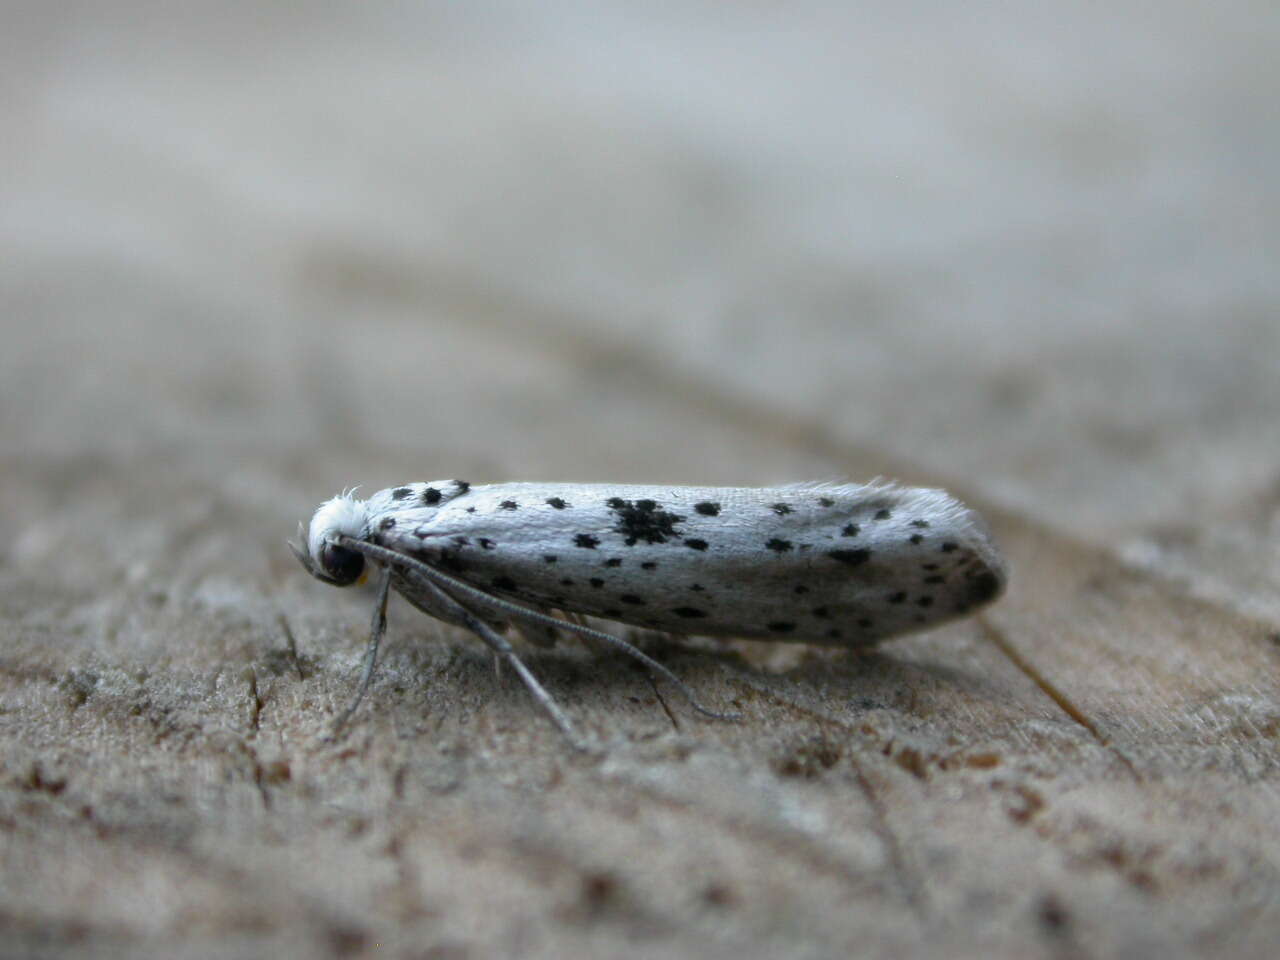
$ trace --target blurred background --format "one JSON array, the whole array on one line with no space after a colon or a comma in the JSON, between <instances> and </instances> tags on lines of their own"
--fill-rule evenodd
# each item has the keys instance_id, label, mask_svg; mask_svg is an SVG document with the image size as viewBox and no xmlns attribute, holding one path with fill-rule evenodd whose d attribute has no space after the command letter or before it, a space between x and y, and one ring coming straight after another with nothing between
<instances>
[{"instance_id":1,"label":"blurred background","mask_svg":"<svg viewBox=\"0 0 1280 960\"><path fill-rule=\"evenodd\" d=\"M366 598L335 599L304 578L281 542L320 500L359 482L368 491L416 479L757 483L883 475L945 486L1052 539L1101 549L1192 596L1273 625L1280 619L1280 7L1272 0L1012 4L998 0L825 3L576 3L8 2L0 4L0 555L6 615L28 624L72 613L93 656L239 656L173 646L191 617L129 632L133 599L97 603L115 585L164 590L272 620L277 588L320 629L338 608L354 623L367 617Z\"/></svg>"},{"instance_id":2,"label":"blurred background","mask_svg":"<svg viewBox=\"0 0 1280 960\"><path fill-rule=\"evenodd\" d=\"M993 498L1092 539L1182 525L1280 486L1280 269L1279 9L1272 3L1003 4L436 3L6 3L3 7L0 296L4 297L3 448L9 455L99 456L113 462L161 454L231 472L273 470L272 458L314 459L328 482L306 492L312 500L336 485L458 473L449 445L481 441L502 477L618 479L622 468L669 480L783 480L806 474L781 462L752 477L726 476L691 452L650 466L609 463L607 444L570 470L558 445L566 406L585 416L594 404L571 380L599 350L641 382L650 372L806 421L895 465L980 485ZM624 444L618 422L584 419L584 429ZM480 436L488 407L502 407L506 431ZM522 361L531 348L558 355L549 370ZM396 475L368 459L404 450Z\"/></svg>"}]
</instances>

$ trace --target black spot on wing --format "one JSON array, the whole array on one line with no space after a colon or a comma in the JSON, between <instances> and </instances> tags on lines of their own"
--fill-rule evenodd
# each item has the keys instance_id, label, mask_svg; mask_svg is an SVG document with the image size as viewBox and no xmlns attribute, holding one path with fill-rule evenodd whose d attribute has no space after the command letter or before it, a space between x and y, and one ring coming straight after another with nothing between
<instances>
[{"instance_id":1,"label":"black spot on wing","mask_svg":"<svg viewBox=\"0 0 1280 960\"><path fill-rule=\"evenodd\" d=\"M718 516L720 512L720 504L715 502L703 501L694 505L695 512L704 516Z\"/></svg>"},{"instance_id":2,"label":"black spot on wing","mask_svg":"<svg viewBox=\"0 0 1280 960\"><path fill-rule=\"evenodd\" d=\"M917 545L922 542L923 538L921 534L912 534L909 538L909 542L914 545Z\"/></svg>"},{"instance_id":3,"label":"black spot on wing","mask_svg":"<svg viewBox=\"0 0 1280 960\"><path fill-rule=\"evenodd\" d=\"M598 538L588 534L577 534L574 539L574 544L579 547L587 549L595 549L600 542Z\"/></svg>"},{"instance_id":4,"label":"black spot on wing","mask_svg":"<svg viewBox=\"0 0 1280 960\"><path fill-rule=\"evenodd\" d=\"M399 501L409 497L412 493L412 489L409 487L400 487L393 490L391 495L393 500Z\"/></svg>"},{"instance_id":5,"label":"black spot on wing","mask_svg":"<svg viewBox=\"0 0 1280 960\"><path fill-rule=\"evenodd\" d=\"M653 570L657 568L657 563L652 561L646 561L641 563L641 568L645 570Z\"/></svg>"},{"instance_id":6,"label":"black spot on wing","mask_svg":"<svg viewBox=\"0 0 1280 960\"><path fill-rule=\"evenodd\" d=\"M926 520L921 519L917 519L910 522L911 526L919 528L928 528L931 524Z\"/></svg>"},{"instance_id":7,"label":"black spot on wing","mask_svg":"<svg viewBox=\"0 0 1280 960\"><path fill-rule=\"evenodd\" d=\"M545 563L550 564L555 564L558 560L558 555L543 555L543 559Z\"/></svg>"},{"instance_id":8,"label":"black spot on wing","mask_svg":"<svg viewBox=\"0 0 1280 960\"><path fill-rule=\"evenodd\" d=\"M858 524L850 523L843 528L841 532L841 537L856 537L860 532L860 527Z\"/></svg>"},{"instance_id":9,"label":"black spot on wing","mask_svg":"<svg viewBox=\"0 0 1280 960\"><path fill-rule=\"evenodd\" d=\"M890 510L886 509L880 509L873 517L874 520L881 521L890 519L892 515Z\"/></svg>"},{"instance_id":10,"label":"black spot on wing","mask_svg":"<svg viewBox=\"0 0 1280 960\"><path fill-rule=\"evenodd\" d=\"M380 529L385 530L393 528L396 523L395 519L390 517L386 517L379 524Z\"/></svg>"},{"instance_id":11,"label":"black spot on wing","mask_svg":"<svg viewBox=\"0 0 1280 960\"><path fill-rule=\"evenodd\" d=\"M956 551L958 548L958 544L949 541L943 543L940 548L940 551L944 553L950 553Z\"/></svg>"},{"instance_id":12,"label":"black spot on wing","mask_svg":"<svg viewBox=\"0 0 1280 960\"><path fill-rule=\"evenodd\" d=\"M780 538L772 538L765 543L766 548L780 554L791 550L793 546L791 542Z\"/></svg>"},{"instance_id":13,"label":"black spot on wing","mask_svg":"<svg viewBox=\"0 0 1280 960\"><path fill-rule=\"evenodd\" d=\"M504 500L498 505L502 509L514 511L518 508L518 503L513 500Z\"/></svg>"},{"instance_id":14,"label":"black spot on wing","mask_svg":"<svg viewBox=\"0 0 1280 960\"><path fill-rule=\"evenodd\" d=\"M459 494L465 493L469 490L470 486L469 482L457 479L452 480L453 485L458 488Z\"/></svg>"},{"instance_id":15,"label":"black spot on wing","mask_svg":"<svg viewBox=\"0 0 1280 960\"><path fill-rule=\"evenodd\" d=\"M618 558L609 558L604 562L604 566L612 568L616 568L622 566L622 560Z\"/></svg>"},{"instance_id":16,"label":"black spot on wing","mask_svg":"<svg viewBox=\"0 0 1280 960\"><path fill-rule=\"evenodd\" d=\"M698 608L685 606L685 607L674 608L671 612L680 617L688 619L704 618L708 615L705 611Z\"/></svg>"},{"instance_id":17,"label":"black spot on wing","mask_svg":"<svg viewBox=\"0 0 1280 960\"><path fill-rule=\"evenodd\" d=\"M568 505L564 500L558 497L552 497L545 500L546 504L557 510L565 509Z\"/></svg>"},{"instance_id":18,"label":"black spot on wing","mask_svg":"<svg viewBox=\"0 0 1280 960\"><path fill-rule=\"evenodd\" d=\"M828 508L834 506L835 501L828 497L819 497L818 502L821 507Z\"/></svg>"},{"instance_id":19,"label":"black spot on wing","mask_svg":"<svg viewBox=\"0 0 1280 960\"><path fill-rule=\"evenodd\" d=\"M433 505L439 503L442 497L441 493L438 489L431 487L426 487L423 492L422 497L423 502L428 505Z\"/></svg>"},{"instance_id":20,"label":"black spot on wing","mask_svg":"<svg viewBox=\"0 0 1280 960\"><path fill-rule=\"evenodd\" d=\"M771 508L776 515L784 516L793 512L792 508L787 504L783 502L777 502L772 505Z\"/></svg>"},{"instance_id":21,"label":"black spot on wing","mask_svg":"<svg viewBox=\"0 0 1280 960\"><path fill-rule=\"evenodd\" d=\"M491 550L495 548L495 543L491 539L480 537L478 542L482 549Z\"/></svg>"},{"instance_id":22,"label":"black spot on wing","mask_svg":"<svg viewBox=\"0 0 1280 960\"><path fill-rule=\"evenodd\" d=\"M613 531L622 535L627 546L633 546L640 541L651 543L663 543L680 535L675 526L684 520L683 516L661 509L654 500L648 499L629 501L614 496L605 503L614 512L617 523Z\"/></svg>"},{"instance_id":23,"label":"black spot on wing","mask_svg":"<svg viewBox=\"0 0 1280 960\"><path fill-rule=\"evenodd\" d=\"M684 545L691 549L699 551L705 551L708 547L707 541L699 538L686 538L684 541Z\"/></svg>"}]
</instances>

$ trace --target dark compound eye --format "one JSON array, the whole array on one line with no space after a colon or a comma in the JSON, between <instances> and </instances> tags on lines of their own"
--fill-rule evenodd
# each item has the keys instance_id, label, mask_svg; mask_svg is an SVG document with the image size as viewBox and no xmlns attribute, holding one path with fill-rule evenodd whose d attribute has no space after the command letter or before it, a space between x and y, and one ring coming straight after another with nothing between
<instances>
[{"instance_id":1,"label":"dark compound eye","mask_svg":"<svg viewBox=\"0 0 1280 960\"><path fill-rule=\"evenodd\" d=\"M365 559L361 553L333 544L325 544L320 551L319 564L324 573L339 585L343 586L355 583L363 571Z\"/></svg>"},{"instance_id":2,"label":"dark compound eye","mask_svg":"<svg viewBox=\"0 0 1280 960\"><path fill-rule=\"evenodd\" d=\"M1000 576L990 571L985 571L974 579L970 585L971 601L976 604L984 604L994 599L1003 590L1004 584Z\"/></svg>"}]
</instances>

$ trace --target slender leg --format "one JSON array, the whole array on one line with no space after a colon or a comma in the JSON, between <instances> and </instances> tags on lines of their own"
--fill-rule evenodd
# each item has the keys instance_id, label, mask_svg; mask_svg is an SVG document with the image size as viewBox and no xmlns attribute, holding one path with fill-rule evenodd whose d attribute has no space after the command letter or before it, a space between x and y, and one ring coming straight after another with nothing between
<instances>
[{"instance_id":1,"label":"slender leg","mask_svg":"<svg viewBox=\"0 0 1280 960\"><path fill-rule=\"evenodd\" d=\"M391 568L386 567L380 578L369 640L367 644L363 673L358 689L352 701L334 722L330 733L331 738L336 736L358 707L370 685L375 668L378 649L386 627L386 612L392 573Z\"/></svg>"},{"instance_id":2,"label":"slender leg","mask_svg":"<svg viewBox=\"0 0 1280 960\"><path fill-rule=\"evenodd\" d=\"M668 668L647 655L628 641L577 623L557 620L564 630L601 643L605 646L618 649L666 679L675 687L696 711L708 717L719 720L735 720L740 718L738 714L715 711L703 705L686 684ZM513 620L539 623L545 620L554 619L535 611L527 611L517 607L506 611Z\"/></svg>"},{"instance_id":3,"label":"slender leg","mask_svg":"<svg viewBox=\"0 0 1280 960\"><path fill-rule=\"evenodd\" d=\"M370 543L346 536L338 538L341 544L381 562L398 565L402 576L408 578L411 572L416 575L413 580L424 586L429 583L458 609L462 609L450 594L443 594L441 586L470 597L480 607L506 613L510 617L530 623L542 624L590 638L622 651L664 677L676 687L696 711L711 718L725 720L739 720L739 714L718 712L704 706L673 672L626 641L598 630L554 618L503 599L492 596L466 582L437 570L418 560Z\"/></svg>"},{"instance_id":4,"label":"slender leg","mask_svg":"<svg viewBox=\"0 0 1280 960\"><path fill-rule=\"evenodd\" d=\"M504 660L512 666L534 698L545 711L569 742L578 750L586 749L578 739L571 723L549 694L519 658L509 642L447 593L428 580L423 579L421 586L433 595L437 603L483 641L494 653L498 663Z\"/></svg>"}]
</instances>

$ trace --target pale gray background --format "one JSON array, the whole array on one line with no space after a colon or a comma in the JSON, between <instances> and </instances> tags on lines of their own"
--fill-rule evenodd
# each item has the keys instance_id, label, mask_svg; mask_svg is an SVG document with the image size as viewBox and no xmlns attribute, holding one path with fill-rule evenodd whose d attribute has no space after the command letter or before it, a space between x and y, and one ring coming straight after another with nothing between
<instances>
[{"instance_id":1,"label":"pale gray background","mask_svg":"<svg viewBox=\"0 0 1280 960\"><path fill-rule=\"evenodd\" d=\"M1267 955L1280 935L1280 428L1280 8L1273 2L921 3L583 3L4 3L0 15L0 930L11 954L402 956ZM899 642L863 659L764 645L650 647L712 702L739 704L741 724L700 722L627 663L571 644L528 659L578 724L610 747L603 761L571 757L513 677L496 678L478 644L395 603L385 667L349 738L326 746L324 726L351 691L372 598L311 583L282 546L296 523L341 487L448 478L750 483L878 474L951 487L989 514L1014 566L1011 593L988 617Z\"/></svg>"}]
</instances>

